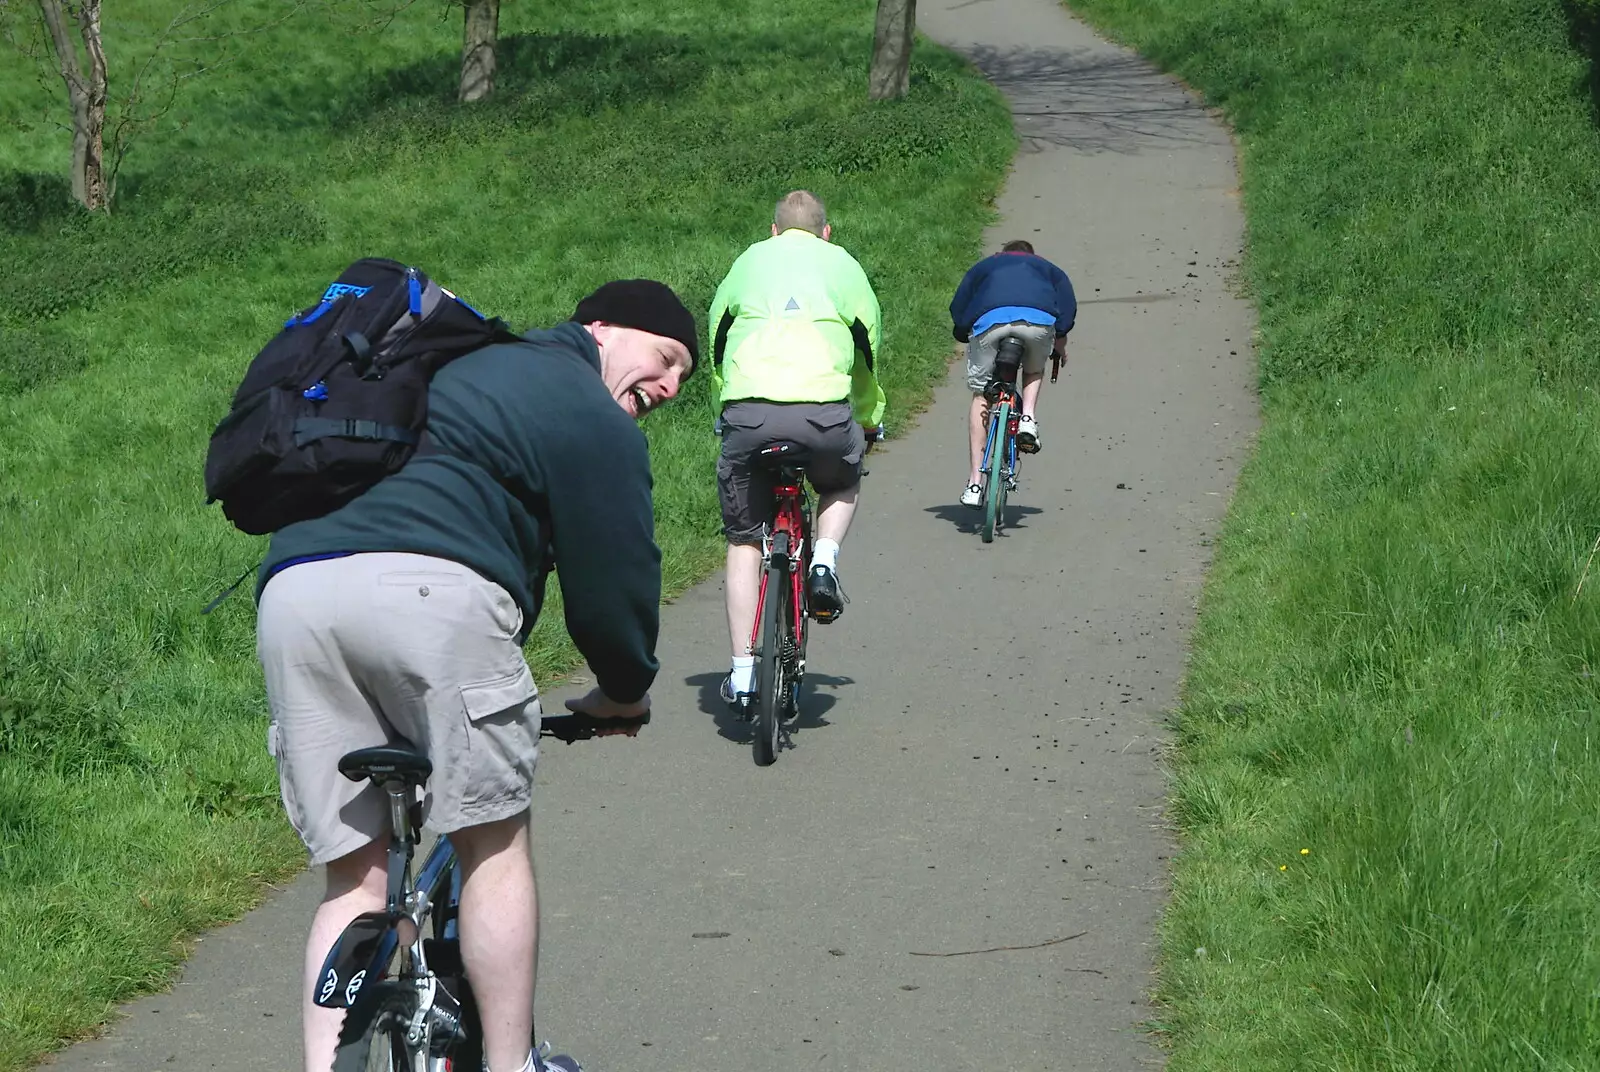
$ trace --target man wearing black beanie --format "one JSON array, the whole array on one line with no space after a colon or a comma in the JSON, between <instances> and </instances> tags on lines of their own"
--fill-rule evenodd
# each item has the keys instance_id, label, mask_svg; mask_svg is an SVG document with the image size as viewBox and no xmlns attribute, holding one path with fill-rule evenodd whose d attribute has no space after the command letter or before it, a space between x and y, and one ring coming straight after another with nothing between
<instances>
[{"instance_id":1,"label":"man wearing black beanie","mask_svg":"<svg viewBox=\"0 0 1600 1072\"><path fill-rule=\"evenodd\" d=\"M581 301L570 321L456 358L431 380L425 442L404 468L328 515L284 527L274 534L258 582L258 644L271 710L269 745L278 765L285 809L316 864L326 864L327 886L306 946L308 975L315 975L335 938L356 915L385 906L388 805L377 787L340 777L336 764L346 751L386 744L407 744L431 758L426 825L451 837L462 865L461 945L481 1015L488 1072L578 1072L572 1058L531 1053L536 923L528 818L540 720L537 691L521 649L543 606L546 578L558 560L566 627L596 677L596 688L568 708L601 717L638 717L649 710L660 597L660 553L654 540L650 463L638 418L676 395L699 357L694 318L665 284L639 279L609 282ZM305 1068L326 1070L333 1061L341 1014L306 1001Z\"/></svg>"}]
</instances>

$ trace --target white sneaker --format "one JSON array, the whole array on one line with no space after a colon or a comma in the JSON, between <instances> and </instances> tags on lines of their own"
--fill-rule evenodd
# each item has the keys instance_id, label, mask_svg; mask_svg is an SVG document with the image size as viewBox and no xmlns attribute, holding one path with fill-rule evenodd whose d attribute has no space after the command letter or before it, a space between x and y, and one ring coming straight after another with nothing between
<instances>
[{"instance_id":1,"label":"white sneaker","mask_svg":"<svg viewBox=\"0 0 1600 1072\"><path fill-rule=\"evenodd\" d=\"M969 507L976 507L980 505L982 496L982 487L978 484L974 483L967 486L960 497L960 504Z\"/></svg>"},{"instance_id":2,"label":"white sneaker","mask_svg":"<svg viewBox=\"0 0 1600 1072\"><path fill-rule=\"evenodd\" d=\"M1024 453L1037 453L1040 449L1040 438L1036 420L1033 416L1024 415L1019 418L1018 429L1016 438L1018 450Z\"/></svg>"}]
</instances>

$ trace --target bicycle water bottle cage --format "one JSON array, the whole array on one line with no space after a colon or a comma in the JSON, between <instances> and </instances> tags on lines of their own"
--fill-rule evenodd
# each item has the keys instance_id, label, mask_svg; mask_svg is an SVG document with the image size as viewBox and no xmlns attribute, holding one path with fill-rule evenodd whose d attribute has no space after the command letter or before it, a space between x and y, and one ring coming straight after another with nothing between
<instances>
[{"instance_id":1,"label":"bicycle water bottle cage","mask_svg":"<svg viewBox=\"0 0 1600 1072\"><path fill-rule=\"evenodd\" d=\"M316 1005L327 1008L352 1008L366 982L381 979L398 943L398 934L387 913L379 911L362 914L352 921L341 934L326 957L319 974L314 999Z\"/></svg>"}]
</instances>

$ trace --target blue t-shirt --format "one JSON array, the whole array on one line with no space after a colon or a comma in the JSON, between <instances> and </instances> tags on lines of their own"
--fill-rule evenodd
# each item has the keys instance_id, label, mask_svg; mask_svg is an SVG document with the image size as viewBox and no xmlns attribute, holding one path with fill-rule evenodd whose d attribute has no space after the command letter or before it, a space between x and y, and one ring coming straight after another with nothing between
<instances>
[{"instance_id":1,"label":"blue t-shirt","mask_svg":"<svg viewBox=\"0 0 1600 1072\"><path fill-rule=\"evenodd\" d=\"M1036 308L1025 306L1003 306L985 312L974 324L970 332L973 337L979 336L996 325L1020 322L1044 326L1053 326L1057 319L1055 315Z\"/></svg>"}]
</instances>

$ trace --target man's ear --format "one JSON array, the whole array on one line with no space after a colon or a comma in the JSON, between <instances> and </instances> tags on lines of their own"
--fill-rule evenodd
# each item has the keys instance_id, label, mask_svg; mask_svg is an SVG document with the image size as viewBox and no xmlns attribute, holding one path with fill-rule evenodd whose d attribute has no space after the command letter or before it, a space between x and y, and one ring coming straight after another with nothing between
<instances>
[{"instance_id":1,"label":"man's ear","mask_svg":"<svg viewBox=\"0 0 1600 1072\"><path fill-rule=\"evenodd\" d=\"M772 236L775 237L780 233L777 224L774 222L771 226L770 231Z\"/></svg>"},{"instance_id":2,"label":"man's ear","mask_svg":"<svg viewBox=\"0 0 1600 1072\"><path fill-rule=\"evenodd\" d=\"M825 223L822 233L822 237L826 242L831 240L832 229L831 224Z\"/></svg>"}]
</instances>

